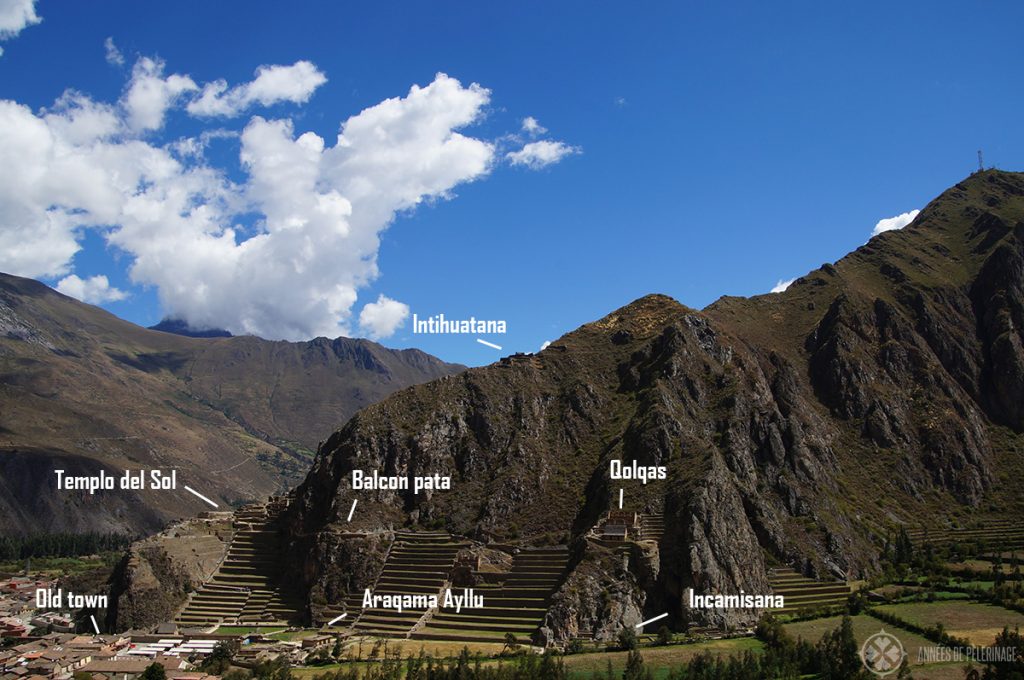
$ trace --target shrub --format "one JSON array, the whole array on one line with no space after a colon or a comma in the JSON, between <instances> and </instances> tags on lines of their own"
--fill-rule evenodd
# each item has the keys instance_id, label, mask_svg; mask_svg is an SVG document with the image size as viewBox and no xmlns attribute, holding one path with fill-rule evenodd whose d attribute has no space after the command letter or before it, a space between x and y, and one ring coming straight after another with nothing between
<instances>
[{"instance_id":1,"label":"shrub","mask_svg":"<svg viewBox=\"0 0 1024 680\"><path fill-rule=\"evenodd\" d=\"M662 625L657 632L657 643L660 645L670 645L673 641L673 635L671 630L666 625Z\"/></svg>"},{"instance_id":2,"label":"shrub","mask_svg":"<svg viewBox=\"0 0 1024 680\"><path fill-rule=\"evenodd\" d=\"M619 648L623 650L635 650L639 644L639 639L633 627L627 626L618 634L618 640Z\"/></svg>"}]
</instances>

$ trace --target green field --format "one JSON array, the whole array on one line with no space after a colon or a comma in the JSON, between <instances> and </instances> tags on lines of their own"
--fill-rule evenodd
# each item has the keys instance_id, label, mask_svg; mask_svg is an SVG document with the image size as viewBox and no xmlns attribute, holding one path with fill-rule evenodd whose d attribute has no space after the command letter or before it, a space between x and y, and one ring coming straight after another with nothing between
<instances>
[{"instance_id":1,"label":"green field","mask_svg":"<svg viewBox=\"0 0 1024 680\"><path fill-rule=\"evenodd\" d=\"M918 602L878 606L877 610L892 614L912 624L923 627L933 627L940 622L949 634L966 639L972 644L981 645L992 645L996 636L1005 627L1024 627L1024 615L1001 607L973 602L955 601Z\"/></svg>"},{"instance_id":2,"label":"green field","mask_svg":"<svg viewBox=\"0 0 1024 680\"><path fill-rule=\"evenodd\" d=\"M215 629L215 634L222 635L247 635L257 633L268 635L281 633L287 630L284 626L272 627L240 626L222 626Z\"/></svg>"},{"instance_id":3,"label":"green field","mask_svg":"<svg viewBox=\"0 0 1024 680\"><path fill-rule=\"evenodd\" d=\"M737 638L725 640L714 640L701 643L642 648L641 651L646 667L651 669L655 678L665 677L671 668L685 663L705 651L725 656L739 655L748 650L756 653L760 652L763 646L761 642L753 638ZM564 664L574 678L588 678L592 673L605 671L608 660L611 660L613 669L620 673L624 669L628 653L623 651L569 655L564 658Z\"/></svg>"},{"instance_id":4,"label":"green field","mask_svg":"<svg viewBox=\"0 0 1024 680\"><path fill-rule=\"evenodd\" d=\"M66 575L94 571L111 571L121 554L105 554L98 557L54 557L32 558L30 562L32 575L44 577L58 577ZM28 560L11 560L0 563L0 576L6 577L23 574Z\"/></svg>"},{"instance_id":5,"label":"green field","mask_svg":"<svg viewBox=\"0 0 1024 680\"><path fill-rule=\"evenodd\" d=\"M959 562L950 562L945 564L946 568L956 571L968 571L980 574L992 574L994 563L990 561L981 559L970 559ZM1013 568L1005 560L1000 566L999 571L1004 574L1012 574Z\"/></svg>"},{"instance_id":6,"label":"green field","mask_svg":"<svg viewBox=\"0 0 1024 680\"><path fill-rule=\"evenodd\" d=\"M748 650L758 653L762 648L762 642L752 638L737 638L728 640L715 640L699 643L657 647L645 647L640 650L646 667L652 670L652 674L655 679L665 678L673 667L683 664L705 651L725 656L741 654ZM563 656L564 663L572 678L589 679L594 672L605 672L607 662L611 660L613 668L620 674L625 667L627 652L595 652ZM473 651L474 645L463 645L459 643L427 643L421 646L419 641L405 641L404 645L399 646L401 656L416 655L422 649L427 653L443 658L457 656L462 647L467 646ZM352 662L345 664L295 669L291 672L298 678L309 678L329 670L371 667L371 662ZM498 644L486 649L476 649L481 654L497 654L500 650ZM508 662L493 658L483 662L486 667ZM391 654L397 650L392 645Z\"/></svg>"},{"instance_id":7,"label":"green field","mask_svg":"<svg viewBox=\"0 0 1024 680\"><path fill-rule=\"evenodd\" d=\"M454 658L466 647L472 655L479 655L486 658L498 656L505 647L502 643L460 642L398 639L386 639L386 646L378 649L379 655L398 656L402 658L418 655L421 651L436 658ZM383 639L370 636L360 636L347 640L344 649L344 658L359 659L368 659L377 642Z\"/></svg>"},{"instance_id":8,"label":"green field","mask_svg":"<svg viewBox=\"0 0 1024 680\"><path fill-rule=\"evenodd\" d=\"M940 621L951 634L966 638L975 644L990 644L1002 626L1024 625L1024 616L999 607L963 601L937 601L908 603L880 606L879 609L921 626L931 626ZM749 651L759 654L763 649L762 643L754 638L737 638L680 645L644 647L640 650L647 668L656 680L667 677L671 669L684 664L703 652L726 656L737 656ZM905 650L916 677L932 680L962 680L964 664L954 663L924 664L919 661L919 652L924 647L935 647L936 643L908 630L884 623L866 614L852 617L854 633L859 645L874 634L884 630L899 639ZM621 673L625 666L627 651L584 653L564 656L563 661L572 678L583 680L604 672L610 660L614 672ZM813 620L784 624L784 628L794 637L816 643L826 634L841 625L842 616L832 616ZM465 646L458 643L422 643L418 641L392 641L390 652L406 656L417 653L422 649L438 657L453 657ZM468 645L473 652L488 656L497 654L499 645ZM338 666L296 669L295 676L307 678ZM492 656L484 665L496 665L504 662ZM373 646L367 641L364 645L367 651ZM367 667L371 665L364 662L355 667Z\"/></svg>"},{"instance_id":9,"label":"green field","mask_svg":"<svg viewBox=\"0 0 1024 680\"><path fill-rule=\"evenodd\" d=\"M971 598L970 594L953 591L940 591L931 592L931 596L936 600L970 600Z\"/></svg>"},{"instance_id":10,"label":"green field","mask_svg":"<svg viewBox=\"0 0 1024 680\"><path fill-rule=\"evenodd\" d=\"M916 664L919 649L923 646L932 647L934 643L921 636L906 630L893 627L867 615L863 614L851 617L855 636L860 646L866 639L884 629L899 640L909 656L909 660L912 666ZM842 616L835 616L826 618L787 624L783 627L794 637L800 637L813 643L819 642L822 636L840 626L842 621Z\"/></svg>"},{"instance_id":11,"label":"green field","mask_svg":"<svg viewBox=\"0 0 1024 680\"><path fill-rule=\"evenodd\" d=\"M877 610L891 614L917 626L932 627L941 622L950 635L964 638L977 645L992 643L996 634L1006 626L1024 626L1024 615L999 607L961 600L940 600L932 602L911 602L877 606ZM932 680L960 680L963 676L963 665L956 663L923 663L919 661L922 648L935 648L937 644L922 636L900 627L887 624L867 614L852 617L854 633L859 645L872 635L884 630L897 638L903 646L916 677ZM671 670L706 652L724 657L738 656L748 651L758 654L763 650L763 644L755 638L735 638L690 644L644 647L639 651L655 679L666 678ZM489 659L483 663L488 666L505 663L496 657L501 645L487 644L435 643L405 640L389 642L389 653L404 656L418 653L421 649L439 658L452 658L465 646ZM609 660L614 673L621 673L625 666L628 653L623 651L610 652L598 651L564 656L563 661L572 678L584 680L605 672ZM813 644L841 625L842 617L837 615L813 620L784 624L784 628L795 638L803 638ZM310 677L330 667L298 669L297 677ZM363 641L364 658L373 646L373 640ZM354 656L355 648L351 642L345 653ZM356 667L369 667L364 661Z\"/></svg>"},{"instance_id":12,"label":"green field","mask_svg":"<svg viewBox=\"0 0 1024 680\"><path fill-rule=\"evenodd\" d=\"M318 635L320 631L313 629L302 629L300 630L284 630L277 632L266 632L267 636L274 639L285 641L299 641L303 639L314 637Z\"/></svg>"},{"instance_id":13,"label":"green field","mask_svg":"<svg viewBox=\"0 0 1024 680\"><path fill-rule=\"evenodd\" d=\"M974 589L986 591L992 590L995 584L994 581L982 580L975 580L973 581L963 581L955 584L959 587L967 589Z\"/></svg>"}]
</instances>

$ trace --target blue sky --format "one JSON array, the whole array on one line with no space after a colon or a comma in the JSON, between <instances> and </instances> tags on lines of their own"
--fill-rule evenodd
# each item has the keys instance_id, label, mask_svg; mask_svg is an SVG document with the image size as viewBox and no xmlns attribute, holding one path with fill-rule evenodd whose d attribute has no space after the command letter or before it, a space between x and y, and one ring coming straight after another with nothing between
<instances>
[{"instance_id":1,"label":"blue sky","mask_svg":"<svg viewBox=\"0 0 1024 680\"><path fill-rule=\"evenodd\" d=\"M759 295L866 242L877 221L913 211L976 168L976 149L984 149L986 164L1020 171L1024 150L1022 82L1024 6L1019 3L891 3L825 7L826 3L648 3L638 7L621 3L314 3L286 7L278 3L59 3L40 0L33 8L42 21L1 42L0 98L23 105L39 118L65 90L74 89L96 102L114 104L122 97L140 57L163 62L162 77L181 73L197 86L167 111L164 123L131 137L158 149L210 129L241 133L255 117L291 121L293 138L310 131L333 147L341 122L444 73L459 81L463 98L472 82L490 91L472 123L454 129L494 150L485 170L467 168L451 188L411 209L400 207L375 248L376 275L356 274L345 330L360 336L359 311L383 295L419 315L505 319L509 333L486 338L504 347L502 352L477 344L473 336L433 337L411 334L411 319L381 341L389 347L419 347L445 359L479 366L513 351L529 351L648 292L662 292L698 309L725 295ZM169 277L129 275L139 241L107 238L117 224L76 228L81 248L56 275L36 275L53 285L72 273L82 279L102 275L127 297L102 306L131 321L150 326L165 314L158 293ZM253 105L232 118L196 118L183 108L208 83L223 78L229 87L252 81L260 65L289 65L308 60L326 79L305 100ZM241 186L248 180L237 136L211 140L201 163ZM557 161L536 169L511 162L507 154L542 138L569 150ZM260 210L246 207L229 215L240 241L262 230ZM174 293L178 309L197 309L187 290ZM124 63L108 63L104 43L110 36ZM530 136L521 126L530 115L548 132ZM224 273L204 270L212 278L203 285L234 285ZM266 311L257 329L273 323L275 310ZM15 214L0 198L0 221ZM312 285L308 271L296 287ZM162 261L150 252L150 269Z\"/></svg>"}]
</instances>

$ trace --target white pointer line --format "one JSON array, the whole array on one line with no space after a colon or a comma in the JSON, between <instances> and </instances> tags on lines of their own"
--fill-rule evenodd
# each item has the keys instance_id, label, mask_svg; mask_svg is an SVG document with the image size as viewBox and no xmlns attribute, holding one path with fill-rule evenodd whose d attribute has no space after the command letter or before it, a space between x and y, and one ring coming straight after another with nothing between
<instances>
[{"instance_id":1,"label":"white pointer line","mask_svg":"<svg viewBox=\"0 0 1024 680\"><path fill-rule=\"evenodd\" d=\"M499 350L503 348L498 345L484 340L477 337L477 342L489 347Z\"/></svg>"},{"instance_id":2,"label":"white pointer line","mask_svg":"<svg viewBox=\"0 0 1024 680\"><path fill-rule=\"evenodd\" d=\"M619 498L619 509L621 510L623 506L624 489L620 489Z\"/></svg>"},{"instance_id":3,"label":"white pointer line","mask_svg":"<svg viewBox=\"0 0 1024 680\"><path fill-rule=\"evenodd\" d=\"M100 635L100 631L94 615L90 615L90 619L95 631L96 635Z\"/></svg>"},{"instance_id":4,"label":"white pointer line","mask_svg":"<svg viewBox=\"0 0 1024 680\"><path fill-rule=\"evenodd\" d=\"M668 617L668 613L667 612L660 615L635 625L636 628L642 628L648 624L649 624L662 619Z\"/></svg>"},{"instance_id":5,"label":"white pointer line","mask_svg":"<svg viewBox=\"0 0 1024 680\"><path fill-rule=\"evenodd\" d=\"M207 503L215 508L219 507L217 504L205 496L199 493L187 485L183 485L184 489Z\"/></svg>"},{"instance_id":6,"label":"white pointer line","mask_svg":"<svg viewBox=\"0 0 1024 680\"><path fill-rule=\"evenodd\" d=\"M350 522L352 519L358 500L359 499L354 499L354 500L346 521Z\"/></svg>"},{"instance_id":7,"label":"white pointer line","mask_svg":"<svg viewBox=\"0 0 1024 680\"><path fill-rule=\"evenodd\" d=\"M327 625L332 626L339 621L343 620L342 619L346 618L347 614L348 613L344 613L330 621Z\"/></svg>"}]
</instances>

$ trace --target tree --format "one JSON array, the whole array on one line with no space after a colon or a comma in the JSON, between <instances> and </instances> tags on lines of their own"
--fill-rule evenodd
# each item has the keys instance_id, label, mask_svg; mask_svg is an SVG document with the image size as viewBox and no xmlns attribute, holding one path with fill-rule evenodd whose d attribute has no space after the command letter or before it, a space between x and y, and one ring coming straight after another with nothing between
<instances>
[{"instance_id":1,"label":"tree","mask_svg":"<svg viewBox=\"0 0 1024 680\"><path fill-rule=\"evenodd\" d=\"M755 636L764 642L768 647L779 648L791 642L791 638L781 623L773 616L768 612L761 617L755 629Z\"/></svg>"},{"instance_id":2,"label":"tree","mask_svg":"<svg viewBox=\"0 0 1024 680\"><path fill-rule=\"evenodd\" d=\"M659 645L670 645L673 641L673 635L671 630L667 626L663 625L659 629L657 635L657 640Z\"/></svg>"},{"instance_id":3,"label":"tree","mask_svg":"<svg viewBox=\"0 0 1024 680\"><path fill-rule=\"evenodd\" d=\"M199 667L203 672L214 675L223 675L230 668L235 649L227 641L223 641L215 645L211 653L203 662Z\"/></svg>"},{"instance_id":4,"label":"tree","mask_svg":"<svg viewBox=\"0 0 1024 680\"><path fill-rule=\"evenodd\" d=\"M629 652L627 660L626 667L623 676L623 680L646 680L651 677L650 671L645 670L642 656L638 650L634 649Z\"/></svg>"},{"instance_id":5,"label":"tree","mask_svg":"<svg viewBox=\"0 0 1024 680\"><path fill-rule=\"evenodd\" d=\"M904 527L901 527L896 537L895 543L894 560L896 564L909 564L913 558L913 548L911 540L908 533Z\"/></svg>"},{"instance_id":6,"label":"tree","mask_svg":"<svg viewBox=\"0 0 1024 680\"><path fill-rule=\"evenodd\" d=\"M568 676L563 664L562 660L549 650L543 654L537 673L537 677L545 680L565 680ZM531 655L525 659L520 661L521 665L524 661L534 661L536 658Z\"/></svg>"},{"instance_id":7,"label":"tree","mask_svg":"<svg viewBox=\"0 0 1024 680\"><path fill-rule=\"evenodd\" d=\"M995 639L995 647L1012 649L1016 650L1007 659L987 662L987 666L982 676L986 680L1018 680L1024 677L1024 638L1018 629L1011 630L1007 626Z\"/></svg>"},{"instance_id":8,"label":"tree","mask_svg":"<svg viewBox=\"0 0 1024 680\"><path fill-rule=\"evenodd\" d=\"M254 677L263 680L289 680L292 678L290 665L284 657L278 657L270 661L265 661L256 665L254 669Z\"/></svg>"},{"instance_id":9,"label":"tree","mask_svg":"<svg viewBox=\"0 0 1024 680\"><path fill-rule=\"evenodd\" d=\"M326 647L320 647L307 657L305 663L311 666L321 666L330 664L333 660L329 652Z\"/></svg>"},{"instance_id":10,"label":"tree","mask_svg":"<svg viewBox=\"0 0 1024 680\"><path fill-rule=\"evenodd\" d=\"M511 652L514 652L519 649L519 646L517 638L515 634L511 632L507 632L504 636L504 644L503 651L507 650Z\"/></svg>"},{"instance_id":11,"label":"tree","mask_svg":"<svg viewBox=\"0 0 1024 680\"><path fill-rule=\"evenodd\" d=\"M841 625L833 631L825 635L819 643L818 648L821 667L820 676L822 680L847 680L871 677L867 672L860 657L856 640L853 632L852 619L848 616L844 616Z\"/></svg>"},{"instance_id":12,"label":"tree","mask_svg":"<svg viewBox=\"0 0 1024 680\"><path fill-rule=\"evenodd\" d=\"M567 654L577 654L583 652L585 648L585 646L582 640L578 638L572 638L567 645L565 650Z\"/></svg>"},{"instance_id":13,"label":"tree","mask_svg":"<svg viewBox=\"0 0 1024 680\"><path fill-rule=\"evenodd\" d=\"M146 668L140 676L140 680L166 680L166 670L164 666L158 663L153 663Z\"/></svg>"},{"instance_id":14,"label":"tree","mask_svg":"<svg viewBox=\"0 0 1024 680\"><path fill-rule=\"evenodd\" d=\"M619 633L618 638L619 648L625 650L635 650L639 644L639 640L634 628L632 626L628 626Z\"/></svg>"}]
</instances>

